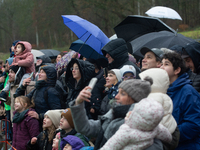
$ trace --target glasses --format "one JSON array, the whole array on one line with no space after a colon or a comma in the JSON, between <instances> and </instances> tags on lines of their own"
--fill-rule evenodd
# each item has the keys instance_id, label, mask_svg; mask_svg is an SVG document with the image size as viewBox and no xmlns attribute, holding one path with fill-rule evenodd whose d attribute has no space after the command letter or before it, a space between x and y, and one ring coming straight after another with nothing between
<instances>
[{"instance_id":1,"label":"glasses","mask_svg":"<svg viewBox=\"0 0 200 150\"><path fill-rule=\"evenodd\" d=\"M78 71L80 69L77 67L73 68L72 66L70 69L71 71L75 70Z\"/></svg>"},{"instance_id":2,"label":"glasses","mask_svg":"<svg viewBox=\"0 0 200 150\"><path fill-rule=\"evenodd\" d=\"M123 76L122 79L135 79L135 76L131 75L129 76Z\"/></svg>"}]
</instances>

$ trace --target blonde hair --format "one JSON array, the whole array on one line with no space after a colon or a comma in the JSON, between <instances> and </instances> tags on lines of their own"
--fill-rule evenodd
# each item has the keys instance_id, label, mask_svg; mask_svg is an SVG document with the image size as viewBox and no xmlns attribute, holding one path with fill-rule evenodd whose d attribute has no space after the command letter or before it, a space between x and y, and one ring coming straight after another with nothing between
<instances>
[{"instance_id":1,"label":"blonde hair","mask_svg":"<svg viewBox=\"0 0 200 150\"><path fill-rule=\"evenodd\" d=\"M25 102L27 104L26 109L28 109L34 107L35 105L32 99L31 101L28 97L24 96L20 96L14 99L16 100L14 101L18 100L21 105L24 106Z\"/></svg>"},{"instance_id":2,"label":"blonde hair","mask_svg":"<svg viewBox=\"0 0 200 150\"><path fill-rule=\"evenodd\" d=\"M48 128L44 127L43 126L43 130L47 130L48 134L48 142L49 140L50 144L53 139L56 133L56 128L52 122L52 125L49 127ZM43 139L45 139L45 135L43 132Z\"/></svg>"}]
</instances>

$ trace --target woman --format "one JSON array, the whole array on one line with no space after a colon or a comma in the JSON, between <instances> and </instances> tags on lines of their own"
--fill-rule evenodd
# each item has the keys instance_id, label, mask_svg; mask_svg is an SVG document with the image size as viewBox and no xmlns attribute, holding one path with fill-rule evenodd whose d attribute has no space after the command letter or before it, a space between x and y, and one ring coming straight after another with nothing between
<instances>
[{"instance_id":1,"label":"woman","mask_svg":"<svg viewBox=\"0 0 200 150\"><path fill-rule=\"evenodd\" d=\"M75 99L77 99L76 98L81 90L86 86L87 86L91 78L94 77L95 73L95 69L94 65L86 61L81 60L72 58L67 67L65 79L65 84L66 82L67 87L66 91L68 91L68 95L66 100L67 106L68 107L69 102Z\"/></svg>"},{"instance_id":2,"label":"woman","mask_svg":"<svg viewBox=\"0 0 200 150\"><path fill-rule=\"evenodd\" d=\"M72 102L70 106L73 118L73 119L77 132L81 133L91 138L96 138L95 146L94 149L98 149L102 147L111 136L114 135L117 130L118 130L119 126L123 124L125 116L129 109L131 105L132 104L138 102L142 99L146 97L147 97L151 90L151 85L149 81L143 81L136 79L132 79L124 81L119 85L119 93L115 96L117 105L119 105L111 109L103 116L98 120L91 120L93 119L88 120L85 109L84 108L84 103L82 102L86 101L89 102L89 98L91 97L91 93L87 90L91 87L85 87L80 93L73 104Z\"/></svg>"}]
</instances>

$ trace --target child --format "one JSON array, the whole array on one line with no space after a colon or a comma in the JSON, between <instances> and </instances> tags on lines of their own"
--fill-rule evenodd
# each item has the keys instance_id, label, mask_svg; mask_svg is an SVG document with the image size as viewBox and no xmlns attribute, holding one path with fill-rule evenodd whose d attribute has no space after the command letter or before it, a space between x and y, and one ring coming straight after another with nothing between
<instances>
[{"instance_id":1,"label":"child","mask_svg":"<svg viewBox=\"0 0 200 150\"><path fill-rule=\"evenodd\" d=\"M56 134L56 130L59 126L59 122L61 118L61 114L62 110L50 110L45 113L43 123L43 132L42 132L36 137L34 137L28 142L27 147L28 150L44 150L42 149L48 150L52 150L52 147L53 139Z\"/></svg>"},{"instance_id":2,"label":"child","mask_svg":"<svg viewBox=\"0 0 200 150\"><path fill-rule=\"evenodd\" d=\"M79 138L75 136L69 135L67 136L62 139L60 144L61 150L80 150L83 146L84 148L84 143L82 142L80 138Z\"/></svg>"},{"instance_id":3,"label":"child","mask_svg":"<svg viewBox=\"0 0 200 150\"><path fill-rule=\"evenodd\" d=\"M20 96L15 99L15 109L13 119L13 137L12 146L17 149L22 150L26 150L26 145L29 140L39 134L39 124L38 120L27 115L29 111L34 111L34 109L30 108L34 106L31 102L29 98L24 96Z\"/></svg>"},{"instance_id":4,"label":"child","mask_svg":"<svg viewBox=\"0 0 200 150\"><path fill-rule=\"evenodd\" d=\"M136 71L134 67L135 66L129 65L124 65L120 70L122 77L123 81L126 80L131 79L135 79L136 77Z\"/></svg>"},{"instance_id":5,"label":"child","mask_svg":"<svg viewBox=\"0 0 200 150\"><path fill-rule=\"evenodd\" d=\"M58 150L59 146L60 134L60 132L58 132L53 140L52 149L53 150Z\"/></svg>"},{"instance_id":6,"label":"child","mask_svg":"<svg viewBox=\"0 0 200 150\"><path fill-rule=\"evenodd\" d=\"M20 87L23 82L23 80L29 77L32 72L35 73L34 58L33 54L31 52L32 47L30 43L25 41L19 41L15 46L15 55L17 56L15 56L11 65L11 66L13 65L21 67L24 67L25 69L25 73L22 78L20 82L19 87ZM4 93L0 95L0 97L1 97L5 99L6 99L7 96L4 94L10 90L10 84L7 84L5 88L4 88L2 92Z\"/></svg>"},{"instance_id":7,"label":"child","mask_svg":"<svg viewBox=\"0 0 200 150\"><path fill-rule=\"evenodd\" d=\"M61 131L59 132L61 132L60 136L61 138L59 142L59 144L61 140L65 137L69 135L73 135L79 137L83 142L85 146L89 146L88 140L87 137L86 137L81 134L76 132L73 121L70 108L68 108L61 113L60 126Z\"/></svg>"},{"instance_id":8,"label":"child","mask_svg":"<svg viewBox=\"0 0 200 150\"><path fill-rule=\"evenodd\" d=\"M172 138L171 134L170 133L167 128L166 129L163 125L159 124L162 119L164 112L162 106L156 101L152 99L149 99L145 98L135 105L132 111L128 113L127 112L127 117L125 118L125 122L124 124L120 126L119 130L111 137L101 149L102 150L106 150L113 149L117 150L128 149L133 149L137 150L140 149L144 149L148 147L153 144L155 138L162 140L166 142L170 142Z\"/></svg>"}]
</instances>

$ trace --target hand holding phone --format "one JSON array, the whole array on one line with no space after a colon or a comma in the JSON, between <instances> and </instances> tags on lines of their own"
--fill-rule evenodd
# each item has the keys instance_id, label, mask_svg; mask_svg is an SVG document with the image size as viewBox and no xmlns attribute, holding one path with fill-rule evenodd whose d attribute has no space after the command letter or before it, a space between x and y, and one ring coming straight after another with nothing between
<instances>
[{"instance_id":1,"label":"hand holding phone","mask_svg":"<svg viewBox=\"0 0 200 150\"><path fill-rule=\"evenodd\" d=\"M95 77L91 79L88 86L92 89L86 89L91 92L92 92L92 90L94 87L98 79Z\"/></svg>"},{"instance_id":2,"label":"hand holding phone","mask_svg":"<svg viewBox=\"0 0 200 150\"><path fill-rule=\"evenodd\" d=\"M32 78L32 75L33 77L34 72L32 72L29 77Z\"/></svg>"}]
</instances>

